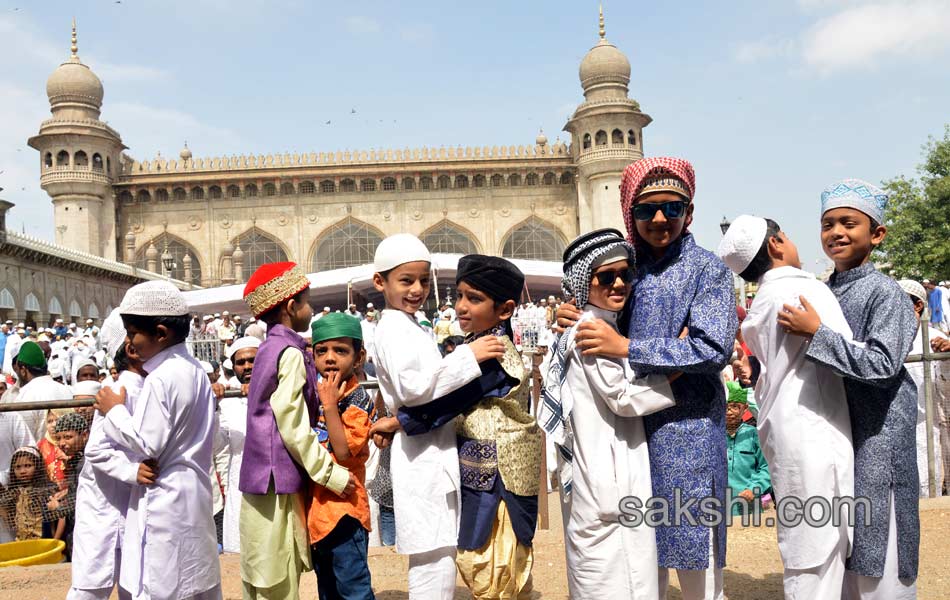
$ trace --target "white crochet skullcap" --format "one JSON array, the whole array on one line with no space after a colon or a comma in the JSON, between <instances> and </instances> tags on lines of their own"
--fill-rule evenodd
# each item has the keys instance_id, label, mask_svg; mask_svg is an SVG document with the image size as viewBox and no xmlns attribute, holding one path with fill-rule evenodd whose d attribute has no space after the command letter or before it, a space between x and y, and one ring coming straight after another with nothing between
<instances>
[{"instance_id":1,"label":"white crochet skullcap","mask_svg":"<svg viewBox=\"0 0 950 600\"><path fill-rule=\"evenodd\" d=\"M50 359L48 363L48 372L51 378L56 378L62 376L62 371L64 364L64 360L58 357Z\"/></svg>"},{"instance_id":2,"label":"white crochet skullcap","mask_svg":"<svg viewBox=\"0 0 950 600\"><path fill-rule=\"evenodd\" d=\"M113 358L124 343L127 335L120 313L120 309L116 308L106 318L100 330L100 338L105 348L109 358Z\"/></svg>"},{"instance_id":3,"label":"white crochet skullcap","mask_svg":"<svg viewBox=\"0 0 950 600\"><path fill-rule=\"evenodd\" d=\"M898 281L898 283L902 290L906 293L917 298L926 303L928 300L926 291L922 285L914 280L906 279L902 279Z\"/></svg>"},{"instance_id":4,"label":"white crochet skullcap","mask_svg":"<svg viewBox=\"0 0 950 600\"><path fill-rule=\"evenodd\" d=\"M735 273L740 274L746 270L758 253L767 234L768 225L764 218L745 215L741 215L734 220L720 242L717 253L727 267Z\"/></svg>"},{"instance_id":5,"label":"white crochet skullcap","mask_svg":"<svg viewBox=\"0 0 950 600\"><path fill-rule=\"evenodd\" d=\"M101 390L101 384L97 381L83 381L73 384L71 388L73 396L95 396Z\"/></svg>"},{"instance_id":6,"label":"white crochet skullcap","mask_svg":"<svg viewBox=\"0 0 950 600\"><path fill-rule=\"evenodd\" d=\"M222 368L226 370L232 370L233 372L233 364L230 359L231 358L226 358L221 364Z\"/></svg>"},{"instance_id":7,"label":"white crochet skullcap","mask_svg":"<svg viewBox=\"0 0 950 600\"><path fill-rule=\"evenodd\" d=\"M406 233L400 233L385 238L377 247L374 257L374 271L379 272L385 272L403 264L420 261L431 262L431 256L425 245L416 236Z\"/></svg>"},{"instance_id":8,"label":"white crochet skullcap","mask_svg":"<svg viewBox=\"0 0 950 600\"><path fill-rule=\"evenodd\" d=\"M238 351L249 348L260 348L261 340L256 337L250 335L246 335L238 339L229 347L227 349L227 358L230 359Z\"/></svg>"},{"instance_id":9,"label":"white crochet skullcap","mask_svg":"<svg viewBox=\"0 0 950 600\"><path fill-rule=\"evenodd\" d=\"M203 361L199 361L201 366L206 374L212 374L214 371L214 369L210 362L202 360Z\"/></svg>"},{"instance_id":10,"label":"white crochet skullcap","mask_svg":"<svg viewBox=\"0 0 950 600\"><path fill-rule=\"evenodd\" d=\"M160 280L154 280L135 285L127 291L120 305L119 310L121 314L144 316L180 316L189 314L189 309L183 295L179 289L168 281Z\"/></svg>"}]
</instances>

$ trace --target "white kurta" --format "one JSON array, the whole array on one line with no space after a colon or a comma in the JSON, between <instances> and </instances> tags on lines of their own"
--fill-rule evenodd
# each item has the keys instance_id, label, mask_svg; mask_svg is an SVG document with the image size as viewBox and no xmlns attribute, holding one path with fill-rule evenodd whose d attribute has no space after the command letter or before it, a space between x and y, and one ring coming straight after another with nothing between
<instances>
[{"instance_id":1,"label":"white kurta","mask_svg":"<svg viewBox=\"0 0 950 600\"><path fill-rule=\"evenodd\" d=\"M12 360L17 357L20 347L23 343L23 339L18 333L13 333L12 335L8 336L3 359L3 373L13 373Z\"/></svg>"},{"instance_id":2,"label":"white kurta","mask_svg":"<svg viewBox=\"0 0 950 600\"><path fill-rule=\"evenodd\" d=\"M628 527L621 524L620 500L636 496L643 505L652 495L649 455L641 416L674 406L673 393L665 375L652 375L637 380L625 360L595 356L583 356L574 343L575 327L568 340L565 379L561 392L566 401L572 401L571 423L573 432L573 484L565 537L570 595L574 598L594 598L655 599L658 594L658 562L654 529L645 525ZM578 323L598 317L616 327L616 314L588 305Z\"/></svg>"},{"instance_id":3,"label":"white kurta","mask_svg":"<svg viewBox=\"0 0 950 600\"><path fill-rule=\"evenodd\" d=\"M240 536L239 529L242 494L239 489L240 472L246 433L247 409L247 397L225 398L219 403L220 437L226 451L227 465L225 469L218 470L223 479L225 490L225 500L223 530L223 548L225 552L240 553Z\"/></svg>"},{"instance_id":4,"label":"white kurta","mask_svg":"<svg viewBox=\"0 0 950 600\"><path fill-rule=\"evenodd\" d=\"M76 499L76 516L72 562L72 587L84 590L110 588L117 583L116 552L121 546L131 487L138 485L136 481L138 465L145 457L132 455L118 448L104 433L104 416L96 412L85 449L85 460L79 478ZM126 408L133 412L145 379L132 371L123 371L111 388L117 391L123 387L126 391Z\"/></svg>"},{"instance_id":5,"label":"white kurta","mask_svg":"<svg viewBox=\"0 0 950 600\"><path fill-rule=\"evenodd\" d=\"M920 483L920 497L929 497L929 475L927 458L926 413L923 362L906 364L907 370L917 386L918 394L918 405L916 431L917 461ZM936 492L937 497L941 495L943 478L944 478L940 440L940 426L941 420L938 415L942 402L942 385L935 385L943 371L944 362L937 362L931 364L932 404L934 412L932 434L934 441ZM910 354L922 354L923 337L919 329ZM929 330L929 339L948 337L938 330L930 325ZM950 292L944 291L944 295L950 295Z\"/></svg>"},{"instance_id":6,"label":"white kurta","mask_svg":"<svg viewBox=\"0 0 950 600\"><path fill-rule=\"evenodd\" d=\"M105 434L119 446L133 454L158 460L160 473L155 485L132 487L122 550L121 585L135 597L146 596L155 600L187 598L215 588L220 582L215 528L211 512L212 501L211 484L208 474L211 470L215 404L208 379L198 361L191 357L182 343L164 350L146 362L144 368L149 373L132 415L122 404L112 409L104 421Z\"/></svg>"},{"instance_id":7,"label":"white kurta","mask_svg":"<svg viewBox=\"0 0 950 600\"><path fill-rule=\"evenodd\" d=\"M59 400L72 400L73 396L70 388L53 380L49 375L34 378L23 386L15 402L29 402ZM37 440L44 439L46 432L46 410L34 410L32 411L23 411L19 413Z\"/></svg>"},{"instance_id":8,"label":"white kurta","mask_svg":"<svg viewBox=\"0 0 950 600\"><path fill-rule=\"evenodd\" d=\"M767 272L761 280L757 295L741 327L744 340L763 366L755 390L759 408L758 423L759 438L767 461L777 501L792 495L804 501L811 497L852 497L854 488L854 463L849 412L842 380L829 369L806 359L807 344L805 338L788 334L777 324L777 317L785 304L800 306L799 296L805 296L818 313L823 324L850 340L852 333L836 299L828 287L809 273L792 267L781 267ZM811 569L826 562L845 537L851 540L851 529L846 522L836 529L830 523L820 528L803 525L796 527L777 527L779 549L786 569Z\"/></svg>"},{"instance_id":9,"label":"white kurta","mask_svg":"<svg viewBox=\"0 0 950 600\"><path fill-rule=\"evenodd\" d=\"M398 553L417 554L457 544L460 509L460 480L454 423L449 423L431 432L410 437L400 433L393 439L391 457L394 509L396 517L396 546ZM444 395L477 378L481 372L470 348L463 345L443 359L431 334L411 316L401 311L385 309L376 330L375 363L381 392L388 410L394 415L400 406L419 406Z\"/></svg>"}]
</instances>

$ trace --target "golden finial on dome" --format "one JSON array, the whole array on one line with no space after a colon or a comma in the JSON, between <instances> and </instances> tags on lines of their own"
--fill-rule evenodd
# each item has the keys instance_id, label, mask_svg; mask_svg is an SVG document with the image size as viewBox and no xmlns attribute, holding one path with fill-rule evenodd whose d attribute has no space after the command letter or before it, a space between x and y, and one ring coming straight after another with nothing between
<instances>
[{"instance_id":1,"label":"golden finial on dome","mask_svg":"<svg viewBox=\"0 0 950 600\"><path fill-rule=\"evenodd\" d=\"M75 58L78 57L77 32L76 21L74 16L72 23L71 49L71 56Z\"/></svg>"},{"instance_id":2,"label":"golden finial on dome","mask_svg":"<svg viewBox=\"0 0 950 600\"><path fill-rule=\"evenodd\" d=\"M601 39L605 39L605 24L603 10L603 6L601 2L599 8L599 35Z\"/></svg>"}]
</instances>

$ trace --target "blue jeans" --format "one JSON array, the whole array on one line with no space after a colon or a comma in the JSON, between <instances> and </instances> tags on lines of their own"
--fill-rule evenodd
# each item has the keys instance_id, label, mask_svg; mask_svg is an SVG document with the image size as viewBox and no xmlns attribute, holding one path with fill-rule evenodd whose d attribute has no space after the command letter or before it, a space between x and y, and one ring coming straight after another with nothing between
<instances>
[{"instance_id":1,"label":"blue jeans","mask_svg":"<svg viewBox=\"0 0 950 600\"><path fill-rule=\"evenodd\" d=\"M318 585L319 600L375 600L371 585L371 577L368 565L368 534L357 519L344 515L330 534L311 546L311 556Z\"/></svg>"},{"instance_id":2,"label":"blue jeans","mask_svg":"<svg viewBox=\"0 0 950 600\"><path fill-rule=\"evenodd\" d=\"M395 517L393 508L379 505L379 521L378 523L381 542L383 546L391 546L395 545Z\"/></svg>"}]
</instances>

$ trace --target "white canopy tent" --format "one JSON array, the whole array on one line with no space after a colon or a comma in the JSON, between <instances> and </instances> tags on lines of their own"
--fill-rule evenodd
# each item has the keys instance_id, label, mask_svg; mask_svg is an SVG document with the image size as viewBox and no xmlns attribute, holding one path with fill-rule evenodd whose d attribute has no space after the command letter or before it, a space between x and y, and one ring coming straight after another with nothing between
<instances>
[{"instance_id":1,"label":"white canopy tent","mask_svg":"<svg viewBox=\"0 0 950 600\"><path fill-rule=\"evenodd\" d=\"M383 307L383 297L373 287L372 278L374 271L371 263L347 268L309 274L311 295L309 300L317 312L324 306L330 306L332 310L345 309L349 298L362 310L366 302L373 302L378 309ZM239 284L183 292L193 312L200 314L218 312L225 310L235 313L247 313L248 309L243 300L244 284ZM532 300L550 295L561 296L562 263L556 262L511 259L525 275L527 292ZM434 254L432 265L438 286L438 296L440 303L448 297L455 298L455 278L460 254ZM528 295L523 295L522 301L530 300ZM434 299L435 289L430 297Z\"/></svg>"}]
</instances>

